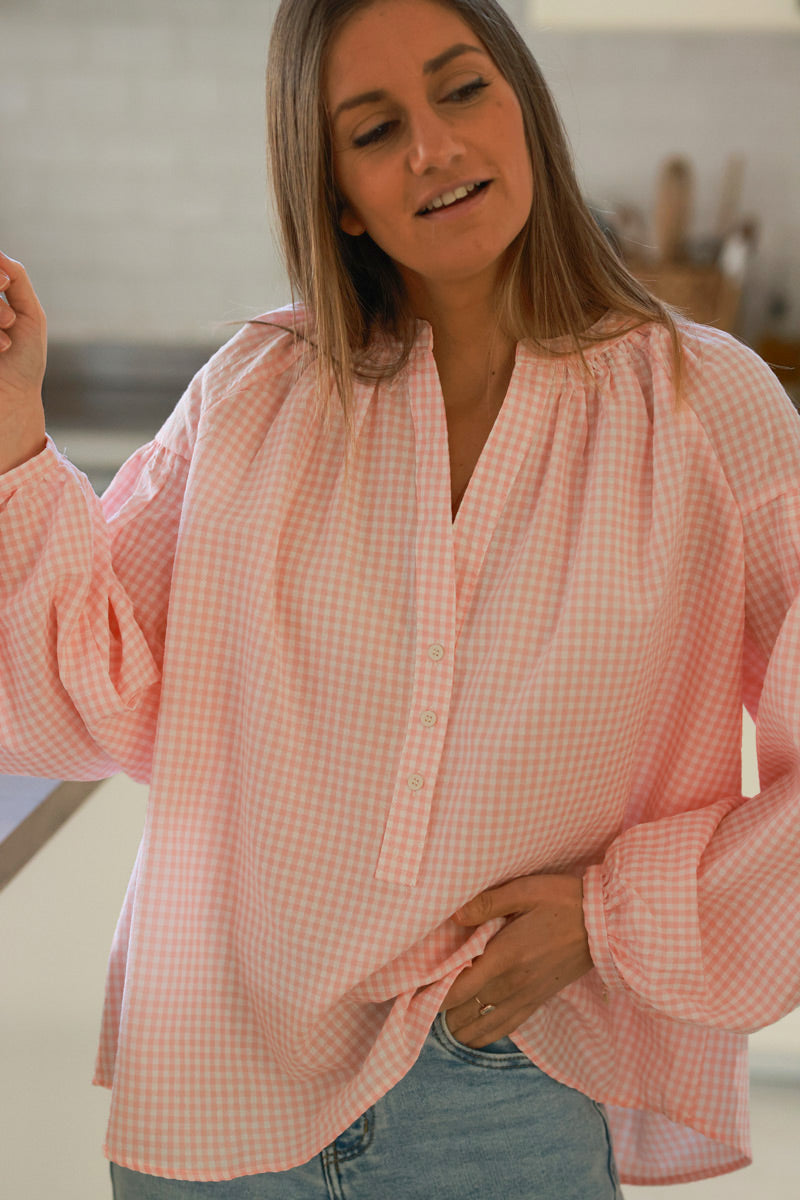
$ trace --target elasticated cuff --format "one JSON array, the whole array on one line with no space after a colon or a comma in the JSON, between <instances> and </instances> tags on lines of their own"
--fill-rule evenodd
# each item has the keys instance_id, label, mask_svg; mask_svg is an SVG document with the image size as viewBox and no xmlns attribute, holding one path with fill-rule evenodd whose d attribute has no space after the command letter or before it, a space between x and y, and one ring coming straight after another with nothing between
<instances>
[{"instance_id":1,"label":"elasticated cuff","mask_svg":"<svg viewBox=\"0 0 800 1200\"><path fill-rule=\"evenodd\" d=\"M600 864L588 868L583 877L583 905L584 921L588 932L590 953L594 964L606 988L610 991L624 990L624 984L617 970L611 953L606 922L604 866Z\"/></svg>"},{"instance_id":2,"label":"elasticated cuff","mask_svg":"<svg viewBox=\"0 0 800 1200\"><path fill-rule=\"evenodd\" d=\"M61 464L63 460L50 436L46 435L47 441L46 445L39 453L7 472L0 474L0 505L7 500L22 487L43 477Z\"/></svg>"}]
</instances>

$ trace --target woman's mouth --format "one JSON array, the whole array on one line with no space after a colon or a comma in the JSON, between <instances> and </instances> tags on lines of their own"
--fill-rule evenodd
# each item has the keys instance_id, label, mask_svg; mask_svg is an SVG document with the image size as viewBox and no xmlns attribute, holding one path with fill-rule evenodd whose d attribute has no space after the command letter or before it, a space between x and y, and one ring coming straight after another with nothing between
<instances>
[{"instance_id":1,"label":"woman's mouth","mask_svg":"<svg viewBox=\"0 0 800 1200\"><path fill-rule=\"evenodd\" d=\"M485 180L479 182L462 185L450 191L444 191L424 208L417 212L416 216L428 218L439 215L456 208L471 207L475 202L478 196L487 189L491 181Z\"/></svg>"}]
</instances>

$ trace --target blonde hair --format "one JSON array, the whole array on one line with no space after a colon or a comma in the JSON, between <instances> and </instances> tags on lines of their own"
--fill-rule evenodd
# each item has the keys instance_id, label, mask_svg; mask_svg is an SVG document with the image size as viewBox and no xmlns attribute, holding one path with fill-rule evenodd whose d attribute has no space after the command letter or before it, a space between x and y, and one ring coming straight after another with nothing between
<instances>
[{"instance_id":1,"label":"blonde hair","mask_svg":"<svg viewBox=\"0 0 800 1200\"><path fill-rule=\"evenodd\" d=\"M324 75L327 47L349 17L373 0L282 0L273 27L267 69L267 118L269 165L282 245L293 296L302 300L313 324L309 335L316 361L319 411L329 419L338 395L346 429L352 441L353 378L384 378L401 369L413 344L414 321L402 279L392 260L366 235L350 237L338 226L343 203L334 178L331 132L324 99ZM682 315L655 297L628 271L586 205L577 182L566 132L542 73L522 37L496 0L436 0L471 26L520 102L533 171L533 203L527 223L505 254L495 303L499 323L508 336L556 356L578 352L587 371L584 349L608 338L608 333L586 332L587 315L611 310L631 320L618 329L623 333L653 321L670 331L675 393L680 398L683 364L678 324ZM400 343L393 363L378 365L371 361L370 347L376 333L390 334ZM547 340L567 337L567 349L555 350Z\"/></svg>"}]
</instances>

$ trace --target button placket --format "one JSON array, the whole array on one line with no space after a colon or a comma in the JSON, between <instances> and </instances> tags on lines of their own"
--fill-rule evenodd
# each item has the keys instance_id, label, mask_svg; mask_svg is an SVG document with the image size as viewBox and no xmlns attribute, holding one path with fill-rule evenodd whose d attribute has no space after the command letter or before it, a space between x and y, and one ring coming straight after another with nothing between
<instances>
[{"instance_id":1,"label":"button placket","mask_svg":"<svg viewBox=\"0 0 800 1200\"><path fill-rule=\"evenodd\" d=\"M430 709L425 709L420 716L420 722L424 728L432 728L437 722L437 713ZM410 791L415 792L421 790L424 785L424 776L418 772L414 772L408 779L408 786ZM444 656L444 648L441 643L433 643L428 648L428 656L434 662L440 662Z\"/></svg>"},{"instance_id":2,"label":"button placket","mask_svg":"<svg viewBox=\"0 0 800 1200\"><path fill-rule=\"evenodd\" d=\"M454 671L453 652L456 623L456 596L446 416L435 363L429 349L419 356L420 371L409 397L414 424L416 455L415 593L416 607L416 646L413 687L411 692L404 743L397 761L397 771L374 878L408 886L415 886L426 845L431 808L445 738Z\"/></svg>"},{"instance_id":3,"label":"button placket","mask_svg":"<svg viewBox=\"0 0 800 1200\"><path fill-rule=\"evenodd\" d=\"M444 642L425 642L417 661L413 706L415 717L410 720L401 760L406 769L398 774L375 877L411 886L415 884L425 845L430 812L443 745L453 678L453 662ZM429 705L423 709L420 700Z\"/></svg>"}]
</instances>

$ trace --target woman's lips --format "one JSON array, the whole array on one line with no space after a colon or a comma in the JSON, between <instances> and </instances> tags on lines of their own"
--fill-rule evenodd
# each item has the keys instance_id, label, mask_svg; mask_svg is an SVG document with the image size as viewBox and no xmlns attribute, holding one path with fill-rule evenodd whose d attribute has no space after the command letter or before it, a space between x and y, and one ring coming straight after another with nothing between
<instances>
[{"instance_id":1,"label":"woman's lips","mask_svg":"<svg viewBox=\"0 0 800 1200\"><path fill-rule=\"evenodd\" d=\"M467 196L447 206L416 214L421 219L439 221L458 214L464 214L478 207L491 185L491 181L486 181L483 185L477 188Z\"/></svg>"}]
</instances>

